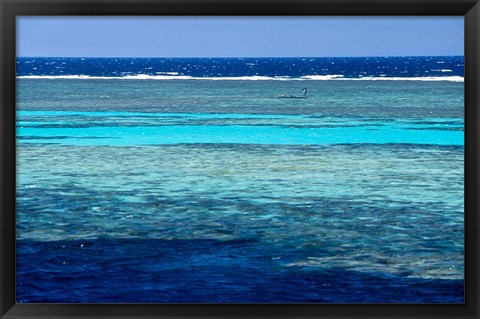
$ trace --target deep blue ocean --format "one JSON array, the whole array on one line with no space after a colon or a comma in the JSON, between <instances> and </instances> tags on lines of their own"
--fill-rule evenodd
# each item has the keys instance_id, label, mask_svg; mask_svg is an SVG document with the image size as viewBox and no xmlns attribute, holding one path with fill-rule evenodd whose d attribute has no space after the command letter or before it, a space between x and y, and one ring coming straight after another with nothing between
<instances>
[{"instance_id":1,"label":"deep blue ocean","mask_svg":"<svg viewBox=\"0 0 480 319\"><path fill-rule=\"evenodd\" d=\"M16 296L19 303L457 303L464 303L464 57L272 58L29 58L17 58L17 212Z\"/></svg>"},{"instance_id":2,"label":"deep blue ocean","mask_svg":"<svg viewBox=\"0 0 480 319\"><path fill-rule=\"evenodd\" d=\"M298 79L308 80L340 78L350 78L354 79L383 77L392 78L420 78L451 77L463 77L464 71L464 61L463 56L445 57L369 57L347 58L342 57L322 58L17 58L17 76L50 76L54 77L63 76L114 77L163 78L173 79L246 77L252 79L275 79L279 80Z\"/></svg>"}]
</instances>

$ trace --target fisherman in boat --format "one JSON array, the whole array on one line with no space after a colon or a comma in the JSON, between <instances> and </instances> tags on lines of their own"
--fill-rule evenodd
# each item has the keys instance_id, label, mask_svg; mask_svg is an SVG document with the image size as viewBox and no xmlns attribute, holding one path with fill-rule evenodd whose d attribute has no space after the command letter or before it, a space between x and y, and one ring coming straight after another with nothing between
<instances>
[{"instance_id":1,"label":"fisherman in boat","mask_svg":"<svg viewBox=\"0 0 480 319\"><path fill-rule=\"evenodd\" d=\"M304 87L302 90L304 98L305 97L307 97L307 93L308 93L307 87Z\"/></svg>"}]
</instances>

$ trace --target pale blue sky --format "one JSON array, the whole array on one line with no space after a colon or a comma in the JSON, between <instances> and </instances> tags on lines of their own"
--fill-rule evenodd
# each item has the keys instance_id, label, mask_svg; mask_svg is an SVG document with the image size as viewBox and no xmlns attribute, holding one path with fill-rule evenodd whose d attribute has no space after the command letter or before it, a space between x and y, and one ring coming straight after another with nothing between
<instances>
[{"instance_id":1,"label":"pale blue sky","mask_svg":"<svg viewBox=\"0 0 480 319\"><path fill-rule=\"evenodd\" d=\"M54 57L296 57L351 56L416 56L439 55L463 55L464 23L462 16L450 17L272 17L166 17L31 17L17 17L17 56Z\"/></svg>"}]
</instances>

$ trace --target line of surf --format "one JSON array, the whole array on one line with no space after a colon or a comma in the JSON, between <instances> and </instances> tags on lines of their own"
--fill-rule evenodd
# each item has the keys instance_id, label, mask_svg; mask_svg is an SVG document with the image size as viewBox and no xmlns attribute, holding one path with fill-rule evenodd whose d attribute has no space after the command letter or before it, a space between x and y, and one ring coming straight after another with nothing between
<instances>
[{"instance_id":1,"label":"line of surf","mask_svg":"<svg viewBox=\"0 0 480 319\"><path fill-rule=\"evenodd\" d=\"M258 76L214 77L196 77L184 75L154 75L138 74L136 75L114 76L101 76L79 75L31 75L17 76L17 79L63 79L86 80L194 80L217 81L327 81L331 80L342 81L433 81L437 82L441 81L456 82L464 82L464 77L460 76L443 76L421 77L400 77L378 76L348 77L341 75L307 75L299 77L281 76Z\"/></svg>"}]
</instances>

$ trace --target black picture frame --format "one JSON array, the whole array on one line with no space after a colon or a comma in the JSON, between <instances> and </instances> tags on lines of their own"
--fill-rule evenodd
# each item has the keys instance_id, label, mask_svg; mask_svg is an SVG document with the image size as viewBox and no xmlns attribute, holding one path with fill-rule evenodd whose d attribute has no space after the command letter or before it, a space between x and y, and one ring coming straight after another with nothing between
<instances>
[{"instance_id":1,"label":"black picture frame","mask_svg":"<svg viewBox=\"0 0 480 319\"><path fill-rule=\"evenodd\" d=\"M479 239L479 168L480 158L479 149L480 119L478 110L480 103L480 6L479 0L253 0L105 0L0 0L1 64L0 91L0 204L0 237L0 314L1 318L272 318L469 318L480 318L480 297L479 274L480 270ZM314 304L136 304L15 304L15 297L15 144L15 65L16 17L22 15L232 15L417 15L455 15L464 16L465 26L465 268L465 303L461 305L437 304L364 304L360 305Z\"/></svg>"}]
</instances>

